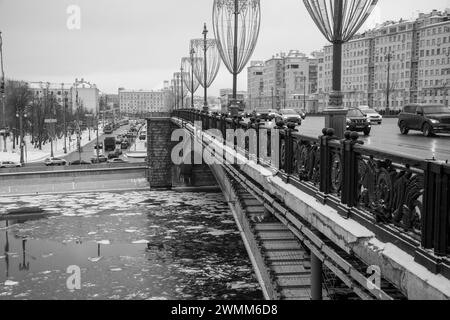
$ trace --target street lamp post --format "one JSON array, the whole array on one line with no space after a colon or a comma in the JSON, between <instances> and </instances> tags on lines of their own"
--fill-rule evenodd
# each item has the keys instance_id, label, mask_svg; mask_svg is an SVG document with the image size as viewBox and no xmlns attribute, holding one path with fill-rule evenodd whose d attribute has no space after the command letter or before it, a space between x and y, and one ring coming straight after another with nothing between
<instances>
[{"instance_id":1,"label":"street lamp post","mask_svg":"<svg viewBox=\"0 0 450 320\"><path fill-rule=\"evenodd\" d=\"M207 42L207 36L208 32L207 27L205 22L204 27L204 29L202 33L204 37L204 49L203 47L204 53L204 75L205 83L207 83L208 76L207 67L207 49L208 51ZM205 84L204 89L204 104L203 111L207 112L208 110L207 90L207 86Z\"/></svg>"},{"instance_id":2,"label":"street lamp post","mask_svg":"<svg viewBox=\"0 0 450 320\"><path fill-rule=\"evenodd\" d=\"M19 123L20 145L20 164L23 165L24 165L25 161L24 156L24 145L25 141L24 139L23 122L23 118L26 117L25 110L25 108L23 107L18 107L17 113L15 117L19 119Z\"/></svg>"},{"instance_id":3,"label":"street lamp post","mask_svg":"<svg viewBox=\"0 0 450 320\"><path fill-rule=\"evenodd\" d=\"M239 110L237 98L237 78L253 54L259 36L261 17L261 13L260 0L214 0L213 11L213 23L215 38L217 39L219 51L222 59L233 77L233 95L230 107L231 116L237 116Z\"/></svg>"},{"instance_id":4,"label":"street lamp post","mask_svg":"<svg viewBox=\"0 0 450 320\"><path fill-rule=\"evenodd\" d=\"M7 134L6 122L5 101L6 97L5 92L5 76L4 72L3 55L3 47L2 32L0 32L0 57L1 71L1 75L0 92L2 100L3 130L3 152L7 152L6 142Z\"/></svg>"},{"instance_id":5,"label":"street lamp post","mask_svg":"<svg viewBox=\"0 0 450 320\"><path fill-rule=\"evenodd\" d=\"M343 106L343 96L341 91L342 53L342 47L344 43L349 41L358 31L370 15L378 0L303 0L306 7L312 18L319 29L326 39L333 44L333 52L332 91L330 95L329 105L325 111L325 127L334 129L334 133L339 139L343 139L346 128L346 119L347 111ZM311 255L311 295L313 300L322 300L322 261L313 252Z\"/></svg>"},{"instance_id":6,"label":"street lamp post","mask_svg":"<svg viewBox=\"0 0 450 320\"><path fill-rule=\"evenodd\" d=\"M183 75L183 81L185 85L187 90L191 93L191 97L190 102L191 108L194 108L194 94L195 92L198 88L200 84L197 80L194 75L194 64L195 66L194 54L195 52L193 48L191 48L190 53L190 57L186 57L182 58L181 62L183 71L182 73Z\"/></svg>"},{"instance_id":7,"label":"street lamp post","mask_svg":"<svg viewBox=\"0 0 450 320\"><path fill-rule=\"evenodd\" d=\"M378 0L303 0L306 7L312 18L319 29L329 42L333 43L333 54L332 91L330 95L329 105L325 111L325 126L334 129L336 137L343 138L346 127L346 117L347 111L343 106L343 96L341 90L342 50L343 44L349 41L358 31L370 15Z\"/></svg>"},{"instance_id":8,"label":"street lamp post","mask_svg":"<svg viewBox=\"0 0 450 320\"><path fill-rule=\"evenodd\" d=\"M390 52L386 55L387 63L388 61L387 70L387 77L386 96L386 114L389 114L390 108L390 71L391 65L392 53Z\"/></svg>"},{"instance_id":9,"label":"street lamp post","mask_svg":"<svg viewBox=\"0 0 450 320\"><path fill-rule=\"evenodd\" d=\"M64 92L64 83L62 83L62 89L61 94L64 95L63 99L63 121L64 139L64 154L67 154L67 134L66 119L66 115L67 101L68 91Z\"/></svg>"},{"instance_id":10,"label":"street lamp post","mask_svg":"<svg viewBox=\"0 0 450 320\"><path fill-rule=\"evenodd\" d=\"M208 30L205 22L202 34L203 34L203 39L193 39L190 44L193 54L195 54L194 67L195 76L200 84L204 89L204 102L203 111L208 112L208 104L207 89L211 86L218 74L220 63L219 53L217 49L218 45L216 39L207 39Z\"/></svg>"},{"instance_id":11,"label":"street lamp post","mask_svg":"<svg viewBox=\"0 0 450 320\"><path fill-rule=\"evenodd\" d=\"M181 84L181 109L184 109L184 88L183 84L184 80L183 73L184 72L183 65L181 65L180 72L181 82L180 80Z\"/></svg>"},{"instance_id":12,"label":"street lamp post","mask_svg":"<svg viewBox=\"0 0 450 320\"><path fill-rule=\"evenodd\" d=\"M190 61L191 67L190 65L191 73L190 71L191 81L191 107L193 110L194 106L194 95L196 88L195 90L194 75L194 56L195 52L194 48L191 48L190 53ZM198 83L197 87L198 89L198 85L199 85Z\"/></svg>"}]
</instances>

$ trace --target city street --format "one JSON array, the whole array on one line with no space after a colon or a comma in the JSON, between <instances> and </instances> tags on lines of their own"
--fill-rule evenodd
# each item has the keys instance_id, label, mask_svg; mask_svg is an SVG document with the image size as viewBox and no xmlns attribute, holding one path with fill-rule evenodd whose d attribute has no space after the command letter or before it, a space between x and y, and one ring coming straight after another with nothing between
<instances>
[{"instance_id":1,"label":"city street","mask_svg":"<svg viewBox=\"0 0 450 320\"><path fill-rule=\"evenodd\" d=\"M90 162L91 158L95 157L96 153L94 148L96 144L97 141L95 136L91 137L92 141L84 147L82 148L81 159L85 161ZM113 134L107 135L99 135L99 143L104 144L104 139L108 137L117 137L117 135L126 134L130 127L129 124L128 126L124 126L113 132ZM80 159L80 156L78 152L74 152L64 157L64 159L68 161L69 163ZM123 150L124 154L127 150ZM105 155L107 154L103 152ZM120 157L123 158L123 156Z\"/></svg>"},{"instance_id":2,"label":"city street","mask_svg":"<svg viewBox=\"0 0 450 320\"><path fill-rule=\"evenodd\" d=\"M365 137L360 133L360 138L364 143L367 146L387 152L394 152L425 159L430 159L434 157L438 160L450 160L450 135L441 134L428 138L423 136L421 132L415 131L411 131L407 136L401 135L397 123L398 119L384 119L382 125L372 125L372 131L369 137ZM323 117L308 117L303 122L302 126L298 127L299 132L302 134L315 137L320 135L326 121Z\"/></svg>"}]
</instances>

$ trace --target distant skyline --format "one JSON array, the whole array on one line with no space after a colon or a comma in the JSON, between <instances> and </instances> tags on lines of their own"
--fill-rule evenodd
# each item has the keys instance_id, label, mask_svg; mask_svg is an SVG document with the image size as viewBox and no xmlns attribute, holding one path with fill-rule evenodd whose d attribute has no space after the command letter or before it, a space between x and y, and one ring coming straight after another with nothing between
<instances>
[{"instance_id":1,"label":"distant skyline","mask_svg":"<svg viewBox=\"0 0 450 320\"><path fill-rule=\"evenodd\" d=\"M129 89L161 89L165 80L171 80L174 72L179 72L181 58L188 55L189 41L194 38L201 38L204 22L208 24L209 37L213 37L211 20L213 0L184 1L180 0L37 0L0 0L0 30L3 34L3 45L6 77L20 80L60 82L70 83L81 78L96 84L102 92L115 94L120 86ZM327 43L310 18L301 0L261 0L262 14L261 32L256 49L251 60L266 60L276 53L299 50L307 54L320 49ZM387 20L411 19L421 12L428 13L434 9L443 10L450 7L450 0L380 0L374 13L361 31L372 27ZM231 88L232 78L223 64L218 76L209 93L217 97L220 89ZM66 25L69 15L65 12L70 5L78 5L81 10L81 30L69 30ZM247 73L245 68L239 79L239 90L246 90ZM197 94L202 95L200 88Z\"/></svg>"}]
</instances>

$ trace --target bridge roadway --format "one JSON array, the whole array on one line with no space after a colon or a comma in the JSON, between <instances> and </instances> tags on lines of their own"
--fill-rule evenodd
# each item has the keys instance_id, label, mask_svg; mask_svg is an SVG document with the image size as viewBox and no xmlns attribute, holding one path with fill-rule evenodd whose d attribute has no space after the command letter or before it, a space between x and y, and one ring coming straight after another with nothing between
<instances>
[{"instance_id":1,"label":"bridge roadway","mask_svg":"<svg viewBox=\"0 0 450 320\"><path fill-rule=\"evenodd\" d=\"M207 134L202 132L201 139L194 135L193 125L172 117L172 122L183 127L209 150L219 150L234 157L241 158L244 164L234 165L227 163L215 164L210 167L234 211L236 220L243 230L242 234L250 255L253 259L256 272L265 291L266 297L272 299L286 298L317 297L317 292L327 288L327 281L322 285L322 270L315 267L308 270L308 251L314 258L310 261L320 260L318 264L330 273L357 296L364 299L450 299L450 281L441 275L432 273L415 261L414 257L393 244L382 240L377 235L354 220L343 218L334 208L318 202L316 198L283 181L272 168L249 162L232 148L225 146ZM377 266L381 273L381 287L374 286L365 278L368 266ZM268 229L272 235L280 235L279 240L288 240L283 248L267 247L267 233ZM274 258L288 261L290 267L276 269L270 260ZM255 223L251 216L254 209L267 220L267 225ZM291 273L293 278L276 272L282 269ZM295 295L287 294L290 283L295 290ZM232 188L234 179L240 182L240 186ZM259 204L252 209L253 199L259 200ZM297 240L302 246L295 246L291 240ZM332 295L332 290L326 290L326 296ZM266 208L262 214L260 204ZM255 199L248 198L250 192ZM311 282L301 280L311 278ZM320 278L320 290L317 283ZM308 286L313 292L309 293Z\"/></svg>"},{"instance_id":2,"label":"bridge roadway","mask_svg":"<svg viewBox=\"0 0 450 320\"><path fill-rule=\"evenodd\" d=\"M381 150L387 152L392 152L404 154L404 155L418 157L424 159L430 159L434 156L437 160L450 161L450 135L446 134L440 134L433 137L424 137L421 132L410 131L408 135L401 135L397 123L399 119L393 118L386 118L381 125L372 125L372 131L370 136L366 137L360 133L360 139L366 145L372 148ZM300 134L315 137L320 135L325 122L324 117L307 117L300 126L296 128Z\"/></svg>"}]
</instances>

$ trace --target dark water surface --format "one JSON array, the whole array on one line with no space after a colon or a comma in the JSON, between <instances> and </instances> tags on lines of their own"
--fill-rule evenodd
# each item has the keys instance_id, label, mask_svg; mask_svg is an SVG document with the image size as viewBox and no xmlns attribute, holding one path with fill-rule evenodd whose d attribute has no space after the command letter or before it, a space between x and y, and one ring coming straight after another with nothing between
<instances>
[{"instance_id":1,"label":"dark water surface","mask_svg":"<svg viewBox=\"0 0 450 320\"><path fill-rule=\"evenodd\" d=\"M40 206L50 214L44 219L23 222L15 221L0 221L0 299L205 299L263 299L262 294L233 218L222 195L217 193L150 192L100 193L0 198L0 215L12 209L28 206ZM67 273L68 266L78 266L81 270L81 289L70 291L67 286L67 279L72 275Z\"/></svg>"}]
</instances>

